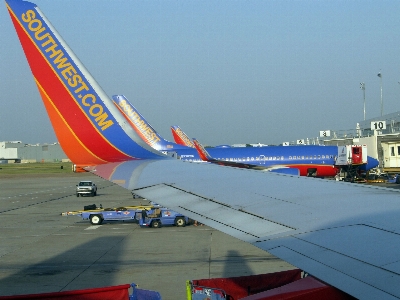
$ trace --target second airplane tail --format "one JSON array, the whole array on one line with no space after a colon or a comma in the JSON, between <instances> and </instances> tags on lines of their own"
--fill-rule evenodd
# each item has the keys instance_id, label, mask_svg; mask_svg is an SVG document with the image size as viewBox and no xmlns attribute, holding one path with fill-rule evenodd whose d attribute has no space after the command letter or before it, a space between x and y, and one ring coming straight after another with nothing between
<instances>
[{"instance_id":1,"label":"second airplane tail","mask_svg":"<svg viewBox=\"0 0 400 300\"><path fill-rule=\"evenodd\" d=\"M171 126L171 129L174 140L177 144L183 145L188 147L195 148L195 146L191 139L181 130L179 126Z\"/></svg>"},{"instance_id":2,"label":"second airplane tail","mask_svg":"<svg viewBox=\"0 0 400 300\"><path fill-rule=\"evenodd\" d=\"M112 98L115 105L124 116L136 133L150 146L155 149L159 151L171 151L177 149L184 149L189 148L184 145L170 142L164 139L146 120L132 104L128 100L124 95L114 95Z\"/></svg>"}]
</instances>

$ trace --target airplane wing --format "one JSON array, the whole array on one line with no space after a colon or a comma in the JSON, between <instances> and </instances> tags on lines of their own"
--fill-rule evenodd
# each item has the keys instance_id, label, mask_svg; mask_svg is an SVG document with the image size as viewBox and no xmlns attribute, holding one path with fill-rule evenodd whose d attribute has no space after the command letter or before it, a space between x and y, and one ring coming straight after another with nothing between
<instances>
[{"instance_id":1,"label":"airplane wing","mask_svg":"<svg viewBox=\"0 0 400 300\"><path fill-rule=\"evenodd\" d=\"M358 298L365 299L393 299L400 298L400 268L398 251L400 243L400 224L397 217L400 212L400 194L397 190L319 179L233 168L209 164L200 164L171 160L155 161L144 160L96 166L92 172L108 180L113 181L128 189L132 189L135 193L187 216L269 252L322 280Z\"/></svg>"}]
</instances>

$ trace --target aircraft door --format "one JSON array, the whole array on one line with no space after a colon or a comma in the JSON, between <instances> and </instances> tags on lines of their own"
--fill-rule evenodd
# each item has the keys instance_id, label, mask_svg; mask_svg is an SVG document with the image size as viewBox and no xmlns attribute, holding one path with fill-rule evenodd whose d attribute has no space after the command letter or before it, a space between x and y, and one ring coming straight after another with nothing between
<instances>
[{"instance_id":1,"label":"aircraft door","mask_svg":"<svg viewBox=\"0 0 400 300\"><path fill-rule=\"evenodd\" d=\"M266 159L264 155L260 155L260 164L265 165L265 161Z\"/></svg>"},{"instance_id":2,"label":"aircraft door","mask_svg":"<svg viewBox=\"0 0 400 300\"><path fill-rule=\"evenodd\" d=\"M352 163L355 164L361 164L363 163L362 158L362 147L360 146L352 146L352 150L351 148L352 154Z\"/></svg>"},{"instance_id":3,"label":"aircraft door","mask_svg":"<svg viewBox=\"0 0 400 300\"><path fill-rule=\"evenodd\" d=\"M317 168L308 168L307 171L307 177L317 177L318 173L317 172Z\"/></svg>"}]
</instances>

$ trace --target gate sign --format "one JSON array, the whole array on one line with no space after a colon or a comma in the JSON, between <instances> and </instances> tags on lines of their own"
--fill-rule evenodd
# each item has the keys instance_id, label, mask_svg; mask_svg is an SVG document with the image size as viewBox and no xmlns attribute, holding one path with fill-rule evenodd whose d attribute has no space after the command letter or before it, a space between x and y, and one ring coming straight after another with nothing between
<instances>
[{"instance_id":1,"label":"gate sign","mask_svg":"<svg viewBox=\"0 0 400 300\"><path fill-rule=\"evenodd\" d=\"M305 143L304 139L301 139L297 140L297 145L305 145Z\"/></svg>"},{"instance_id":2,"label":"gate sign","mask_svg":"<svg viewBox=\"0 0 400 300\"><path fill-rule=\"evenodd\" d=\"M382 130L386 129L386 121L372 121L371 124L371 130Z\"/></svg>"},{"instance_id":3,"label":"gate sign","mask_svg":"<svg viewBox=\"0 0 400 300\"><path fill-rule=\"evenodd\" d=\"M324 131L320 131L320 137L330 137L330 130L326 130Z\"/></svg>"}]
</instances>

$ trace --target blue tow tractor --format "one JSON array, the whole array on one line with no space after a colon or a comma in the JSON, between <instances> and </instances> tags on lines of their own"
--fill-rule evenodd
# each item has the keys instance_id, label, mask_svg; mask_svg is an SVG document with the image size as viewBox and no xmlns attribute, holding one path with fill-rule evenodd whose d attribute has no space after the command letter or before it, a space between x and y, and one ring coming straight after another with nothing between
<instances>
[{"instance_id":1,"label":"blue tow tractor","mask_svg":"<svg viewBox=\"0 0 400 300\"><path fill-rule=\"evenodd\" d=\"M142 227L160 228L161 226L174 225L178 227L182 227L186 226L189 222L188 217L174 211L170 210L166 208L155 208L148 210L144 210L140 213L141 217L138 224Z\"/></svg>"}]
</instances>

